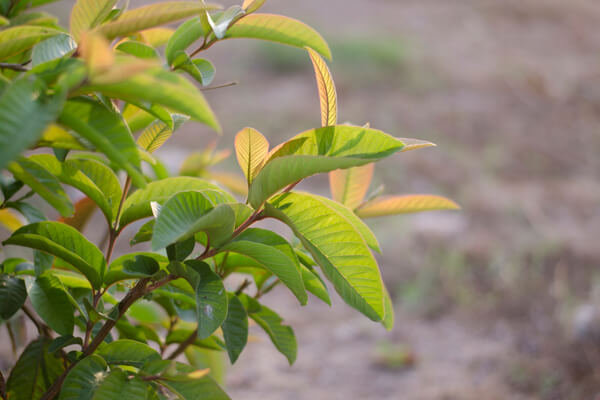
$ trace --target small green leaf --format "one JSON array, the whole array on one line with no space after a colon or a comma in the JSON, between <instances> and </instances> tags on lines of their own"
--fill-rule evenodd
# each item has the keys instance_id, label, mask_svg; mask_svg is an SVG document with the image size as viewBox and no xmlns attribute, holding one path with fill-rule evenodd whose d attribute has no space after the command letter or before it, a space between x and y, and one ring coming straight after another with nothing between
<instances>
[{"instance_id":1,"label":"small green leaf","mask_svg":"<svg viewBox=\"0 0 600 400\"><path fill-rule=\"evenodd\" d=\"M238 163L248 182L248 184L251 184L253 179L259 172L267 158L269 150L269 141L259 132L252 128L245 128L240 131L237 134L234 142Z\"/></svg>"},{"instance_id":2,"label":"small green leaf","mask_svg":"<svg viewBox=\"0 0 600 400\"><path fill-rule=\"evenodd\" d=\"M314 271L309 269L305 266L301 264L300 267L301 272L305 287L311 293L326 303L331 306L331 302L327 288L323 282L320 276Z\"/></svg>"},{"instance_id":3,"label":"small green leaf","mask_svg":"<svg viewBox=\"0 0 600 400\"><path fill-rule=\"evenodd\" d=\"M381 131L362 127L340 125L310 130L299 134L276 149L262 168L250 187L249 194L249 202L254 208L258 207L272 195L286 186L299 180L318 173L367 164L384 158L402 149L403 143L399 140Z\"/></svg>"},{"instance_id":4,"label":"small green leaf","mask_svg":"<svg viewBox=\"0 0 600 400\"><path fill-rule=\"evenodd\" d=\"M173 62L173 68L176 70L181 70L186 72L193 78L202 85L206 86L210 84L214 78L215 74L215 68L208 60L202 59L191 59L185 52L180 51Z\"/></svg>"},{"instance_id":5,"label":"small green leaf","mask_svg":"<svg viewBox=\"0 0 600 400\"><path fill-rule=\"evenodd\" d=\"M71 36L67 34L61 34L48 38L34 46L32 53L32 65L33 67L62 57L71 52L77 47L77 45Z\"/></svg>"},{"instance_id":6,"label":"small green leaf","mask_svg":"<svg viewBox=\"0 0 600 400\"><path fill-rule=\"evenodd\" d=\"M132 222L143 218L152 216L152 211L150 205L151 202L156 202L163 205L170 197L179 192L186 191L202 191L206 196L219 203L232 202L236 201L234 197L225 192L217 186L202 179L190 177L173 177L168 178L148 184L144 189L140 189L136 191L125 200L123 207L123 212L120 221L120 229Z\"/></svg>"},{"instance_id":7,"label":"small green leaf","mask_svg":"<svg viewBox=\"0 0 600 400\"><path fill-rule=\"evenodd\" d=\"M247 343L248 337L248 315L243 305L236 295L228 292L228 310L226 319L222 326L223 335L227 349L228 355L232 364L235 363Z\"/></svg>"},{"instance_id":8,"label":"small green leaf","mask_svg":"<svg viewBox=\"0 0 600 400\"><path fill-rule=\"evenodd\" d=\"M225 11L219 14L215 21L208 13L208 21L211 27L213 32L217 39L223 39L227 30L230 26L237 19L246 13L239 5L234 5L229 8Z\"/></svg>"},{"instance_id":9,"label":"small green leaf","mask_svg":"<svg viewBox=\"0 0 600 400\"><path fill-rule=\"evenodd\" d=\"M7 320L13 316L23 305L27 297L27 293L24 281L21 279L4 274L0 274L0 317L5 320Z\"/></svg>"},{"instance_id":10,"label":"small green leaf","mask_svg":"<svg viewBox=\"0 0 600 400\"><path fill-rule=\"evenodd\" d=\"M159 263L166 263L169 261L163 256L152 253L129 253L118 258L112 261L104 277L104 285L108 287L117 282L123 280L145 278L155 275L160 270Z\"/></svg>"},{"instance_id":11,"label":"small green leaf","mask_svg":"<svg viewBox=\"0 0 600 400\"><path fill-rule=\"evenodd\" d=\"M198 232L206 232L209 236L212 245L217 245L230 237L233 232L235 220L234 210L226 204L219 204L207 195L207 191L189 191L175 194L163 205L154 227L152 242L152 249L158 250L171 244L191 237Z\"/></svg>"},{"instance_id":12,"label":"small green leaf","mask_svg":"<svg viewBox=\"0 0 600 400\"><path fill-rule=\"evenodd\" d=\"M61 31L41 26L26 25L24 26L20 26L10 27L0 31L0 60L3 60L27 50L31 48L37 43L48 38L62 33Z\"/></svg>"},{"instance_id":13,"label":"small green leaf","mask_svg":"<svg viewBox=\"0 0 600 400\"><path fill-rule=\"evenodd\" d=\"M180 25L170 38L165 48L165 55L169 65L173 65L173 62L178 54L185 51L189 46L201 37L205 36L208 32L200 17L193 17Z\"/></svg>"},{"instance_id":14,"label":"small green leaf","mask_svg":"<svg viewBox=\"0 0 600 400\"><path fill-rule=\"evenodd\" d=\"M253 14L247 15L227 30L225 38L247 38L267 40L301 48L310 47L327 59L331 59L331 53L327 44L319 33L307 25L295 19L279 15L269 14Z\"/></svg>"},{"instance_id":15,"label":"small green leaf","mask_svg":"<svg viewBox=\"0 0 600 400\"><path fill-rule=\"evenodd\" d=\"M158 59L159 57L158 52L154 48L147 45L143 43L137 41L133 41L129 40L121 43L115 49L124 53L132 55L138 58L147 59Z\"/></svg>"},{"instance_id":16,"label":"small green leaf","mask_svg":"<svg viewBox=\"0 0 600 400\"><path fill-rule=\"evenodd\" d=\"M383 284L378 266L362 234L347 217L347 212L340 212L339 206L332 207L331 200L315 195L289 192L275 197L271 203L267 203L266 213L286 223L293 231L318 264L345 302L375 321L381 321L385 315L383 298L384 294Z\"/></svg>"},{"instance_id":17,"label":"small green leaf","mask_svg":"<svg viewBox=\"0 0 600 400\"><path fill-rule=\"evenodd\" d=\"M40 222L24 226L16 231L3 244L10 244L23 246L46 252L62 259L74 267L85 275L95 289L99 289L102 283L102 279L106 265L104 257L98 248L75 229L67 225L56 222Z\"/></svg>"},{"instance_id":18,"label":"small green leaf","mask_svg":"<svg viewBox=\"0 0 600 400\"><path fill-rule=\"evenodd\" d=\"M107 363L103 358L95 354L93 354L79 361L71 370L67 375L62 385L59 397L59 400L91 400L96 389L107 376Z\"/></svg>"},{"instance_id":19,"label":"small green leaf","mask_svg":"<svg viewBox=\"0 0 600 400\"><path fill-rule=\"evenodd\" d=\"M125 365L141 368L145 363L161 359L160 355L153 349L147 345L133 340L125 339L120 339L107 344L101 347L97 352L108 364Z\"/></svg>"},{"instance_id":20,"label":"small green leaf","mask_svg":"<svg viewBox=\"0 0 600 400\"><path fill-rule=\"evenodd\" d=\"M28 289L28 293L33 306L40 317L55 331L61 335L72 335L74 326L74 308L70 301L65 289L59 279L47 273L37 277Z\"/></svg>"},{"instance_id":21,"label":"small green leaf","mask_svg":"<svg viewBox=\"0 0 600 400\"><path fill-rule=\"evenodd\" d=\"M203 4L199 2L185 1L173 1L147 5L136 9L124 12L117 20L104 24L95 30L109 39L113 39L117 37L124 37L139 31L165 24L179 20L188 17L200 14L203 12L215 9L216 6Z\"/></svg>"},{"instance_id":22,"label":"small green leaf","mask_svg":"<svg viewBox=\"0 0 600 400\"><path fill-rule=\"evenodd\" d=\"M290 326L282 325L283 319L277 313L265 306L260 304L254 299L242 293L239 298L244 305L248 313L249 317L253 319L269 336L277 349L287 358L290 365L296 360L297 350L297 344L295 335L293 330Z\"/></svg>"},{"instance_id":23,"label":"small green leaf","mask_svg":"<svg viewBox=\"0 0 600 400\"><path fill-rule=\"evenodd\" d=\"M155 121L147 127L144 130L137 139L137 144L143 149L151 153L152 153L162 146L179 127L188 120L187 116L175 114L172 117L172 126L170 127L162 121Z\"/></svg>"},{"instance_id":24,"label":"small green leaf","mask_svg":"<svg viewBox=\"0 0 600 400\"><path fill-rule=\"evenodd\" d=\"M64 100L63 95L57 94L51 97L45 96L43 84L38 80L24 78L14 81L0 96L0 169L4 169L7 165L35 142L42 134L47 125L56 118L62 107Z\"/></svg>"},{"instance_id":25,"label":"small green leaf","mask_svg":"<svg viewBox=\"0 0 600 400\"><path fill-rule=\"evenodd\" d=\"M64 369L62 359L48 352L49 338L42 337L30 343L22 353L12 370L8 379L6 388L8 396L11 400L23 400L40 399L53 382L63 373Z\"/></svg>"},{"instance_id":26,"label":"small green leaf","mask_svg":"<svg viewBox=\"0 0 600 400\"><path fill-rule=\"evenodd\" d=\"M27 184L30 188L51 205L64 217L72 215L74 211L74 207L68 196L63 189L56 177L54 176L39 164L29 159L21 158L16 162L11 163L8 167L9 171L18 179Z\"/></svg>"}]
</instances>

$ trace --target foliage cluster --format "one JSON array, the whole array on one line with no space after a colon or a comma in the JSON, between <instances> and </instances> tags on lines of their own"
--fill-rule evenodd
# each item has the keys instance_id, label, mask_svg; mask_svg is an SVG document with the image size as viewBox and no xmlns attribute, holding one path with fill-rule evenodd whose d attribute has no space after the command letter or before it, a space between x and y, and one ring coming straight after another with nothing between
<instances>
[{"instance_id":1,"label":"foliage cluster","mask_svg":"<svg viewBox=\"0 0 600 400\"><path fill-rule=\"evenodd\" d=\"M249 0L227 9L200 1L177 1L154 4L130 10L113 0L78 0L72 9L69 30L62 28L53 16L32 9L54 0L0 0L0 222L13 233L1 244L31 249L30 258L6 258L0 265L0 316L12 338L23 315L36 325L39 336L25 347L6 379L0 374L1 399L225 399L229 398L198 360L203 351L224 351L234 363L248 341L249 318L262 328L291 364L296 358L296 339L292 330L274 310L259 302L275 285L285 285L303 306L311 295L330 304L325 277L344 301L371 319L391 329L394 312L372 251L379 251L378 241L361 218L456 207L450 200L434 196L380 196L377 191L365 200L375 162L396 152L426 147L432 143L411 139L399 139L367 126L337 125L337 102L334 84L324 58L331 58L327 44L315 30L292 18L256 12L265 0ZM230 177L211 173L211 167L225 156L210 147L185 159L179 176L172 176L154 153L184 123L191 119L219 131L219 122L201 92L212 82L216 70L210 62L196 56L221 40L238 38L263 39L305 49L313 63L319 91L322 119L320 127L303 132L272 148L264 136L252 128L242 129L235 138L235 153L245 177L242 187ZM318 173L329 173L333 199L293 190L298 181ZM126 226L138 227L130 245L146 243L153 251L135 251L113 259L114 246ZM94 244L81 232L96 210L103 214L107 233L105 243ZM253 224L268 217L278 220L293 230L295 242ZM29 199L36 194L60 214L59 221L49 220ZM233 291L224 281L235 274L247 277ZM186 19L176 30L161 26ZM227 188L248 199L241 203Z\"/></svg>"}]
</instances>

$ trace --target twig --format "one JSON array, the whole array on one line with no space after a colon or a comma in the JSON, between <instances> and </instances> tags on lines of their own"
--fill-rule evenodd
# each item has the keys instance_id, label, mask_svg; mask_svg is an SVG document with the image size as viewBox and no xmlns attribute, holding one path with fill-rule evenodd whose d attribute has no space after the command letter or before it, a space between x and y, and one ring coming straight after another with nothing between
<instances>
[{"instance_id":1,"label":"twig","mask_svg":"<svg viewBox=\"0 0 600 400\"><path fill-rule=\"evenodd\" d=\"M37 329L40 335L51 337L51 331L49 327L42 322L38 320L37 319L31 310L25 305L24 306L23 304L22 309L26 316L33 322Z\"/></svg>"},{"instance_id":2,"label":"twig","mask_svg":"<svg viewBox=\"0 0 600 400\"><path fill-rule=\"evenodd\" d=\"M22 65L23 64L4 63L0 63L0 68L4 69L8 69L21 72L25 72L29 70Z\"/></svg>"},{"instance_id":3,"label":"twig","mask_svg":"<svg viewBox=\"0 0 600 400\"><path fill-rule=\"evenodd\" d=\"M240 83L236 81L232 81L227 83L215 86L200 88L201 91L208 91L223 88L234 86Z\"/></svg>"},{"instance_id":4,"label":"twig","mask_svg":"<svg viewBox=\"0 0 600 400\"><path fill-rule=\"evenodd\" d=\"M292 190L296 185L300 183L300 180L297 181L289 185L285 188L283 189L282 193L286 193Z\"/></svg>"},{"instance_id":5,"label":"twig","mask_svg":"<svg viewBox=\"0 0 600 400\"><path fill-rule=\"evenodd\" d=\"M167 359L169 360L173 360L185 351L186 348L190 345L194 343L197 337L198 331L196 328L189 337L184 341L179 344L179 345Z\"/></svg>"},{"instance_id":6,"label":"twig","mask_svg":"<svg viewBox=\"0 0 600 400\"><path fill-rule=\"evenodd\" d=\"M236 290L235 293L236 296L241 294L251 283L251 281L247 279L244 279L244 280Z\"/></svg>"},{"instance_id":7,"label":"twig","mask_svg":"<svg viewBox=\"0 0 600 400\"><path fill-rule=\"evenodd\" d=\"M277 279L269 285L261 290L257 291L256 296L255 294L255 299L258 299L271 290L278 284L281 282Z\"/></svg>"}]
</instances>

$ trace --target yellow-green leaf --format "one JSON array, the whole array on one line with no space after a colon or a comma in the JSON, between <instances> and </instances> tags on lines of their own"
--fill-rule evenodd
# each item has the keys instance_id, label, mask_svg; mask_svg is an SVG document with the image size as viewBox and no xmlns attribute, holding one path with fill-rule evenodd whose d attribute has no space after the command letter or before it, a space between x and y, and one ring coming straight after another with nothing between
<instances>
[{"instance_id":1,"label":"yellow-green leaf","mask_svg":"<svg viewBox=\"0 0 600 400\"><path fill-rule=\"evenodd\" d=\"M327 44L320 34L306 24L295 19L279 15L269 14L250 14L241 19L228 29L225 38L249 38L266 40L301 48L310 47L327 59L331 59L331 53Z\"/></svg>"},{"instance_id":2,"label":"yellow-green leaf","mask_svg":"<svg viewBox=\"0 0 600 400\"><path fill-rule=\"evenodd\" d=\"M406 138L400 138L400 139L405 145L405 147L400 151L402 152L419 149L429 147L434 147L437 145L433 143L428 141L418 139Z\"/></svg>"},{"instance_id":3,"label":"yellow-green leaf","mask_svg":"<svg viewBox=\"0 0 600 400\"><path fill-rule=\"evenodd\" d=\"M152 28L139 32L139 37L141 41L148 45L152 47L159 47L166 44L175 31L174 29L162 27L155 27L157 28Z\"/></svg>"},{"instance_id":4,"label":"yellow-green leaf","mask_svg":"<svg viewBox=\"0 0 600 400\"><path fill-rule=\"evenodd\" d=\"M343 170L336 170L329 173L329 180L331 193L334 200L343 204L349 208L354 209L362 203L371 182L374 168L374 164L366 164L366 165Z\"/></svg>"},{"instance_id":5,"label":"yellow-green leaf","mask_svg":"<svg viewBox=\"0 0 600 400\"><path fill-rule=\"evenodd\" d=\"M260 132L252 128L244 128L236 135L235 142L236 156L241 169L246 177L249 184L250 184L264 163L268 154L269 142Z\"/></svg>"},{"instance_id":6,"label":"yellow-green leaf","mask_svg":"<svg viewBox=\"0 0 600 400\"><path fill-rule=\"evenodd\" d=\"M315 72L319 95L321 112L321 122L322 126L329 126L337 124L337 98L335 85L328 67L325 62L317 52L309 47L306 47L307 50L311 59Z\"/></svg>"},{"instance_id":7,"label":"yellow-green leaf","mask_svg":"<svg viewBox=\"0 0 600 400\"><path fill-rule=\"evenodd\" d=\"M23 222L16 213L8 209L0 209L0 224L6 228L11 232L12 232L23 226Z\"/></svg>"},{"instance_id":8,"label":"yellow-green leaf","mask_svg":"<svg viewBox=\"0 0 600 400\"><path fill-rule=\"evenodd\" d=\"M242 7L247 14L253 13L261 7L262 7L266 0L244 0Z\"/></svg>"},{"instance_id":9,"label":"yellow-green leaf","mask_svg":"<svg viewBox=\"0 0 600 400\"><path fill-rule=\"evenodd\" d=\"M97 34L92 33L82 34L79 51L89 70L92 77L100 73L108 71L113 65L115 61L114 53L106 39Z\"/></svg>"},{"instance_id":10,"label":"yellow-green leaf","mask_svg":"<svg viewBox=\"0 0 600 400\"><path fill-rule=\"evenodd\" d=\"M434 210L448 210L461 208L455 202L444 197L433 195L404 195L402 196L389 196L378 198L367 203L363 206L356 210L357 215L363 218L375 217Z\"/></svg>"},{"instance_id":11,"label":"yellow-green leaf","mask_svg":"<svg viewBox=\"0 0 600 400\"><path fill-rule=\"evenodd\" d=\"M203 12L215 9L219 7L212 5L206 5L200 2L184 1L174 1L148 5L135 9L124 12L117 20L107 23L96 28L96 31L102 34L109 39L126 36L137 32L143 30L172 22L191 16L197 15Z\"/></svg>"},{"instance_id":12,"label":"yellow-green leaf","mask_svg":"<svg viewBox=\"0 0 600 400\"><path fill-rule=\"evenodd\" d=\"M83 33L99 25L109 14L118 0L78 0L72 8L70 19L70 29L73 37L78 41Z\"/></svg>"},{"instance_id":13,"label":"yellow-green leaf","mask_svg":"<svg viewBox=\"0 0 600 400\"><path fill-rule=\"evenodd\" d=\"M16 26L0 31L0 60L3 60L7 58L20 53L31 48L37 43L47 38L62 33L61 31L41 26L35 26L26 25L22 26Z\"/></svg>"}]
</instances>

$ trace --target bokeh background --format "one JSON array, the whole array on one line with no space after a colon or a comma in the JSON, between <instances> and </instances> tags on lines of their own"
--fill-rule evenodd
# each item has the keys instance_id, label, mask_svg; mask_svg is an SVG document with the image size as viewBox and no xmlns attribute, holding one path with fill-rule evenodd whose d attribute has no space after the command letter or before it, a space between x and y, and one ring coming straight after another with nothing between
<instances>
[{"instance_id":1,"label":"bokeh background","mask_svg":"<svg viewBox=\"0 0 600 400\"><path fill-rule=\"evenodd\" d=\"M412 137L434 141L439 147L400 154L378 164L372 189L384 183L386 193L429 193L449 196L462 206L461 212L434 212L368 221L382 243L383 254L377 257L396 306L396 327L390 333L345 306L335 295L331 309L314 298L302 308L285 289L277 289L263 299L294 327L299 343L298 361L291 368L262 332L252 328L253 339L234 367L228 368L225 380L234 400L424 399L592 399L600 395L600 93L600 3L596 0L331 0L268 1L263 10L299 18L320 31L333 48L331 69L337 85L340 121L370 125L399 137ZM187 124L158 154L175 171L186 156L214 142L221 149L231 148L236 131L252 125L276 144L320 122L317 92L311 63L304 51L272 44L241 40L219 43L204 54L217 68L215 84L237 81L237 85L205 93L225 128L221 138L199 125ZM301 187L323 194L329 193L326 175L308 179ZM226 173L239 173L233 156L216 167Z\"/></svg>"}]
</instances>

